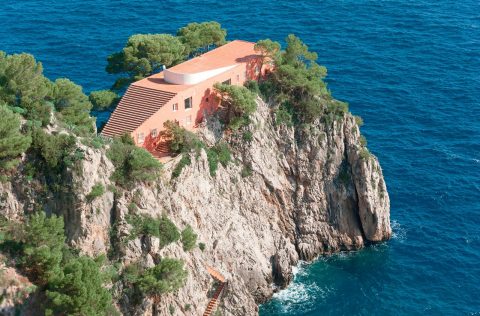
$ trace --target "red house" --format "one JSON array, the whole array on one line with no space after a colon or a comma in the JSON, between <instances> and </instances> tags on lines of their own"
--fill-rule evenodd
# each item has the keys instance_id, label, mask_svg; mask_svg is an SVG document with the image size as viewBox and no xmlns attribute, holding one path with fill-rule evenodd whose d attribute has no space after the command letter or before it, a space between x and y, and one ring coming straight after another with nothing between
<instances>
[{"instance_id":1,"label":"red house","mask_svg":"<svg viewBox=\"0 0 480 316\"><path fill-rule=\"evenodd\" d=\"M187 129L194 130L205 116L216 111L220 103L213 89L215 83L228 83L234 85L243 85L246 81L257 79L260 74L261 64L261 57L254 49L254 43L239 40L235 40L195 58L191 59L173 67L131 84L101 133L103 136L111 137L129 133L133 138L137 146L146 148L156 156L161 156L162 148L161 148L162 141L160 132L164 129L163 125L167 120L175 121Z\"/></svg>"}]
</instances>

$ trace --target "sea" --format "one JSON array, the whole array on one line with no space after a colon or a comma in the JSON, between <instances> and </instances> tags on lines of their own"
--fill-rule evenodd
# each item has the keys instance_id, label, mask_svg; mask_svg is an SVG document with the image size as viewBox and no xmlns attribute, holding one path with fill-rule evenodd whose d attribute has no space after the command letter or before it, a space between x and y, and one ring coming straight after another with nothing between
<instances>
[{"instance_id":1,"label":"sea","mask_svg":"<svg viewBox=\"0 0 480 316\"><path fill-rule=\"evenodd\" d=\"M260 306L260 315L480 315L480 0L317 0L305 1L263 0L156 0L50 0L0 0L0 49L9 53L29 52L43 63L45 74L50 78L67 77L84 87L85 92L110 87L115 78L105 72L106 56L121 49L130 35L138 33L172 33L189 22L217 20L228 30L228 39L256 40L267 38L283 42L288 33L295 33L319 56L319 63L328 67L328 86L334 97L349 103L352 113L362 116L366 124L360 129L368 140L368 148L380 159L390 196L393 237L390 241L370 246L360 251L321 257L311 263L301 263L295 270L295 279L288 288L275 294L271 300ZM101 113L98 120L105 120L108 114Z\"/></svg>"}]
</instances>

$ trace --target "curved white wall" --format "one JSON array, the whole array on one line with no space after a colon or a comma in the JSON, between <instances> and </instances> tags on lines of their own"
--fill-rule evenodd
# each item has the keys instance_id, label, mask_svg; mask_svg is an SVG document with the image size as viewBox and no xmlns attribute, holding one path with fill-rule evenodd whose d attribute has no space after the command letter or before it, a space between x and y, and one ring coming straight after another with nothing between
<instances>
[{"instance_id":1,"label":"curved white wall","mask_svg":"<svg viewBox=\"0 0 480 316\"><path fill-rule=\"evenodd\" d=\"M234 67L238 65L233 65L211 70L195 73L180 73L176 72L166 69L163 71L164 75L164 80L169 83L183 85L191 85L196 84L203 81L234 68Z\"/></svg>"}]
</instances>

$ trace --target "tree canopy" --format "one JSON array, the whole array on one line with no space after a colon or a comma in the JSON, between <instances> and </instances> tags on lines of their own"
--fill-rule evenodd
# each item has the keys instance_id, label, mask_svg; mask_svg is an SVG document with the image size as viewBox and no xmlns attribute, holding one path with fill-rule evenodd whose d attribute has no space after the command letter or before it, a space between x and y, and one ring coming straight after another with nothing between
<instances>
[{"instance_id":1,"label":"tree canopy","mask_svg":"<svg viewBox=\"0 0 480 316\"><path fill-rule=\"evenodd\" d=\"M92 104L94 109L97 110L105 110L114 106L117 104L120 98L118 94L110 90L100 90L96 91L90 92L89 99Z\"/></svg>"},{"instance_id":2,"label":"tree canopy","mask_svg":"<svg viewBox=\"0 0 480 316\"><path fill-rule=\"evenodd\" d=\"M195 56L208 50L210 46L214 45L216 47L223 45L226 41L225 40L227 33L227 31L221 27L220 23L213 21L197 23L190 23L186 26L181 28L177 31L177 35L185 46L185 52L186 56L192 55Z\"/></svg>"},{"instance_id":3,"label":"tree canopy","mask_svg":"<svg viewBox=\"0 0 480 316\"><path fill-rule=\"evenodd\" d=\"M20 130L20 115L12 112L6 105L0 104L0 118L1 116L0 125L0 171L6 171L13 167L18 160L17 157L22 153L28 149L31 143L31 137L22 133Z\"/></svg>"},{"instance_id":4,"label":"tree canopy","mask_svg":"<svg viewBox=\"0 0 480 316\"><path fill-rule=\"evenodd\" d=\"M167 68L184 60L185 52L185 47L178 38L169 34L137 34L130 37L122 51L110 55L107 60L108 64L106 68L107 72L113 74L122 74L126 77L119 78L114 85L114 89L121 89L127 84L133 81L139 80L161 70L164 64Z\"/></svg>"},{"instance_id":5,"label":"tree canopy","mask_svg":"<svg viewBox=\"0 0 480 316\"><path fill-rule=\"evenodd\" d=\"M91 258L84 256L69 260L62 269L62 277L56 278L48 285L48 289L46 293L49 300L46 315L58 315L62 314L71 315L84 316L107 315L107 311L111 308L111 296L107 289L103 287L104 276L100 270L100 265Z\"/></svg>"},{"instance_id":6,"label":"tree canopy","mask_svg":"<svg viewBox=\"0 0 480 316\"><path fill-rule=\"evenodd\" d=\"M261 57L261 64L260 73L262 73L262 67L267 63L271 64L273 65L275 60L279 59L279 55L281 47L280 43L273 41L269 39L264 39L266 40L260 40L256 43L254 47L255 51L259 52ZM261 75L259 78L260 79Z\"/></svg>"},{"instance_id":7,"label":"tree canopy","mask_svg":"<svg viewBox=\"0 0 480 316\"><path fill-rule=\"evenodd\" d=\"M167 258L163 258L160 263L153 267L146 270L142 275L138 277L138 284L142 292L148 295L155 295L173 292L177 290L183 286L188 274L184 267L184 263L182 260Z\"/></svg>"},{"instance_id":8,"label":"tree canopy","mask_svg":"<svg viewBox=\"0 0 480 316\"><path fill-rule=\"evenodd\" d=\"M219 93L222 99L222 103L226 108L226 121L230 128L237 129L248 122L249 115L256 111L256 105L255 94L245 87L225 84L220 84L218 83L214 85L215 90Z\"/></svg>"}]
</instances>

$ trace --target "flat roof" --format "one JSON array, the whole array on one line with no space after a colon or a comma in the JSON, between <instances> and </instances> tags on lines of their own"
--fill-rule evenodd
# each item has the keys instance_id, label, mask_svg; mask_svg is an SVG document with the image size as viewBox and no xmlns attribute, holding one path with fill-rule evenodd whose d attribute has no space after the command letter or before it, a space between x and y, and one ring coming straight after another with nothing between
<instances>
[{"instance_id":1,"label":"flat roof","mask_svg":"<svg viewBox=\"0 0 480 316\"><path fill-rule=\"evenodd\" d=\"M244 63L259 56L255 51L254 48L255 43L241 40L235 40L217 48L168 69L171 71L184 74L187 73L196 73ZM131 84L137 86L152 89L176 93L187 89L193 85L172 84L165 81L163 72L155 74Z\"/></svg>"}]
</instances>

